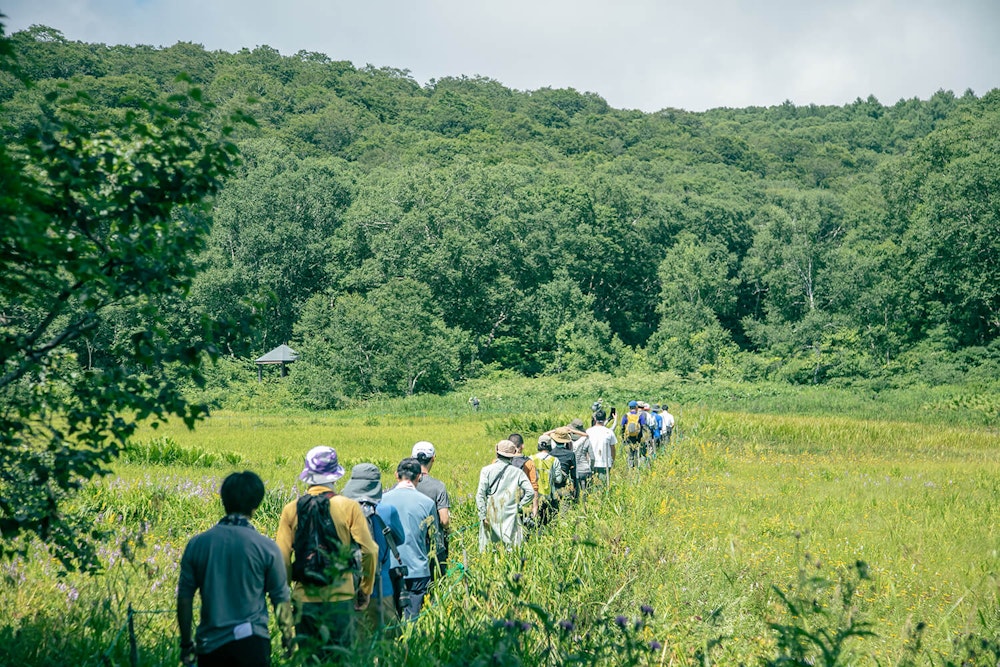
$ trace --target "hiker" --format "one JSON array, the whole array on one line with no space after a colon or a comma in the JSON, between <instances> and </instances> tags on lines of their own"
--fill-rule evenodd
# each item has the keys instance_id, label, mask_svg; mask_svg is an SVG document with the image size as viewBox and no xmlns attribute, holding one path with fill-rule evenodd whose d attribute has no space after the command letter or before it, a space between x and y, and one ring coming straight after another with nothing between
<instances>
[{"instance_id":1,"label":"hiker","mask_svg":"<svg viewBox=\"0 0 1000 667\"><path fill-rule=\"evenodd\" d=\"M593 472L593 463L595 458L592 446L587 432L583 430L583 422L579 419L573 419L568 426L572 440L572 451L575 457L577 495L581 497L590 485Z\"/></svg>"},{"instance_id":2,"label":"hiker","mask_svg":"<svg viewBox=\"0 0 1000 667\"><path fill-rule=\"evenodd\" d=\"M481 469L476 496L476 505L480 524L479 539L480 551L485 551L490 543L501 543L508 549L521 545L524 538L522 524L520 517L520 508L532 502L535 494L524 471L512 465L510 460L517 455L517 446L507 439L498 442L496 446L497 460Z\"/></svg>"},{"instance_id":3,"label":"hiker","mask_svg":"<svg viewBox=\"0 0 1000 667\"><path fill-rule=\"evenodd\" d=\"M530 457L524 455L523 450L524 445L522 436L518 433L511 433L507 439L514 443L517 451L516 455L511 459L511 464L524 471L535 494L532 500L532 505L530 519L530 524L534 524L537 520L539 507L539 498L538 475L534 462Z\"/></svg>"},{"instance_id":4,"label":"hiker","mask_svg":"<svg viewBox=\"0 0 1000 667\"><path fill-rule=\"evenodd\" d=\"M440 530L437 508L433 500L417 490L416 486L422 475L422 467L417 459L410 457L401 460L396 469L397 484L393 489L384 493L382 502L396 508L403 524L406 539L399 547L399 557L393 556L393 567L405 566L404 588L400 601L400 615L403 620L414 620L419 614L431 580L429 549L434 543L434 534Z\"/></svg>"},{"instance_id":5,"label":"hiker","mask_svg":"<svg viewBox=\"0 0 1000 667\"><path fill-rule=\"evenodd\" d=\"M435 502L440 530L435 533L435 552L432 559L436 562L436 567L432 567L432 575L435 577L444 575L447 569L448 551L448 531L450 520L450 502L447 490L443 482L431 476L430 472L436 459L436 450L432 443L425 441L421 441L414 444L410 455L419 461L422 469L422 474L416 489Z\"/></svg>"},{"instance_id":6,"label":"hiker","mask_svg":"<svg viewBox=\"0 0 1000 667\"><path fill-rule=\"evenodd\" d=\"M565 473L562 469L560 461L551 454L553 444L550 436L544 434L538 438L537 453L531 456L537 472L539 493L538 504L537 525L541 527L547 525L558 512L559 506L558 498L552 493L555 487L554 480L565 480Z\"/></svg>"},{"instance_id":7,"label":"hiker","mask_svg":"<svg viewBox=\"0 0 1000 667\"><path fill-rule=\"evenodd\" d=\"M339 464L336 450L327 446L316 446L306 454L301 478L308 486L306 493L282 507L276 538L292 587L296 633L303 648L310 647L320 659L332 660L336 655L335 647L348 648L354 641L356 611L362 611L367 607L373 590L378 549L369 531L368 523L358 502L335 492L332 485L344 475L344 468ZM312 563L319 559L310 548L317 544L333 553L333 563L324 567L325 572L315 572ZM356 544L361 553L360 583L356 588L350 549Z\"/></svg>"},{"instance_id":8,"label":"hiker","mask_svg":"<svg viewBox=\"0 0 1000 667\"><path fill-rule=\"evenodd\" d=\"M675 418L668 410L668 406L663 404L661 413L663 420L663 434L662 432L664 446L669 446L671 442L672 431L673 431L675 424Z\"/></svg>"},{"instance_id":9,"label":"hiker","mask_svg":"<svg viewBox=\"0 0 1000 667\"><path fill-rule=\"evenodd\" d=\"M655 459L657 454L656 444L659 437L659 429L657 416L652 412L650 404L644 402L640 402L640 408L645 418L646 426L646 431L644 441L645 449L644 454L648 460Z\"/></svg>"},{"instance_id":10,"label":"hiker","mask_svg":"<svg viewBox=\"0 0 1000 667\"><path fill-rule=\"evenodd\" d=\"M405 532L396 508L381 502L383 494L381 472L377 466L371 463L359 463L352 468L350 477L341 491L342 495L358 502L368 522L369 530L378 548L378 557L372 598L364 615L368 624L378 630L398 620L396 607L403 585L403 575L392 567L391 556L405 540Z\"/></svg>"},{"instance_id":11,"label":"hiker","mask_svg":"<svg viewBox=\"0 0 1000 667\"><path fill-rule=\"evenodd\" d=\"M628 468L636 468L640 461L640 453L646 428L644 415L639 409L638 401L632 399L628 404L629 411L621 419L621 441L626 450Z\"/></svg>"},{"instance_id":12,"label":"hiker","mask_svg":"<svg viewBox=\"0 0 1000 667\"><path fill-rule=\"evenodd\" d=\"M653 446L658 453L662 449L663 439L663 427L664 421L661 410L661 406L655 403L652 407L653 417L655 421Z\"/></svg>"},{"instance_id":13,"label":"hiker","mask_svg":"<svg viewBox=\"0 0 1000 667\"><path fill-rule=\"evenodd\" d=\"M607 418L603 410L598 410L594 416L596 424L586 431L594 457L593 466L594 473L607 486L610 482L610 474L616 454L616 446L618 441L613 430L606 426Z\"/></svg>"},{"instance_id":14,"label":"hiker","mask_svg":"<svg viewBox=\"0 0 1000 667\"><path fill-rule=\"evenodd\" d=\"M473 410L478 412L480 405L480 400L476 396L472 396L469 400L469 403Z\"/></svg>"},{"instance_id":15,"label":"hiker","mask_svg":"<svg viewBox=\"0 0 1000 667\"><path fill-rule=\"evenodd\" d=\"M246 471L228 475L222 483L220 493L225 515L214 527L193 537L186 545L181 559L176 612L180 635L181 660L184 665L265 667L270 665L271 649L266 598L270 598L286 652L290 652L294 635L288 585L281 553L274 541L260 534L249 521L265 495L264 483L254 472ZM192 641L193 599L196 591L200 592L201 603L200 618L196 631L196 641Z\"/></svg>"},{"instance_id":16,"label":"hiker","mask_svg":"<svg viewBox=\"0 0 1000 667\"><path fill-rule=\"evenodd\" d=\"M565 480L561 483L554 481L553 488L553 494L557 499L570 498L575 501L579 496L579 487L577 476L576 456L570 448L573 442L573 431L568 427L560 427L550 431L546 434L550 437L554 445L551 454L560 462L562 470L565 474Z\"/></svg>"}]
</instances>

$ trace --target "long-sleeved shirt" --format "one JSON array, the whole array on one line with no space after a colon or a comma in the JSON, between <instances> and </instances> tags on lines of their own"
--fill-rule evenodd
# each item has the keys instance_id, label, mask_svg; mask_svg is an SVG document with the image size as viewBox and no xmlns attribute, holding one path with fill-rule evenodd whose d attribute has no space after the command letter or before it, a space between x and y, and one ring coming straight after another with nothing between
<instances>
[{"instance_id":1,"label":"long-sleeved shirt","mask_svg":"<svg viewBox=\"0 0 1000 667\"><path fill-rule=\"evenodd\" d=\"M378 547L371 536L366 519L360 506L356 501L340 495L333 495L330 499L330 513L342 544L349 545L353 542L360 547L362 556L360 589L368 595L372 594L378 551ZM351 600L356 594L353 575L347 572L339 581L325 587L315 587L296 582L292 582L292 595L295 600L301 602L329 602ZM289 581L291 576L292 549L297 522L297 499L285 505L282 511L275 540L282 554ZM331 493L333 489L323 486L312 486L307 491L312 495Z\"/></svg>"},{"instance_id":2,"label":"long-sleeved shirt","mask_svg":"<svg viewBox=\"0 0 1000 667\"><path fill-rule=\"evenodd\" d=\"M525 472L504 460L497 460L481 470L476 497L477 510L480 522L480 549L484 551L490 542L500 542L508 546L518 546L523 540L523 531L520 519L519 508L531 503L535 494Z\"/></svg>"},{"instance_id":3,"label":"long-sleeved shirt","mask_svg":"<svg viewBox=\"0 0 1000 667\"><path fill-rule=\"evenodd\" d=\"M582 436L574 441L573 450L576 460L576 473L579 478L593 473L593 463L595 459L595 455L592 449L591 443L588 436Z\"/></svg>"}]
</instances>

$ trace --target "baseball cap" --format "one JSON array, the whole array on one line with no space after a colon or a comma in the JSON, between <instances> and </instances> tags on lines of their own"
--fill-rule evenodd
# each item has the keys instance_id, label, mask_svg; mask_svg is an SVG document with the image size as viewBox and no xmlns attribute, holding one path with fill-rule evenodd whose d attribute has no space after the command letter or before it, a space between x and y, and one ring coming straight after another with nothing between
<instances>
[{"instance_id":1,"label":"baseball cap","mask_svg":"<svg viewBox=\"0 0 1000 667\"><path fill-rule=\"evenodd\" d=\"M413 445L411 456L415 458L427 460L435 456L435 449L432 443L425 441L419 441Z\"/></svg>"}]
</instances>

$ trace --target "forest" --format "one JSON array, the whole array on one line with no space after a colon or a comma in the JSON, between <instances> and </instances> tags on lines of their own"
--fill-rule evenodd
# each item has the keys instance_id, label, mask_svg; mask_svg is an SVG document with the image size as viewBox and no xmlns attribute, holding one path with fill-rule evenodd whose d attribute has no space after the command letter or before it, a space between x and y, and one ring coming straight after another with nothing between
<instances>
[{"instance_id":1,"label":"forest","mask_svg":"<svg viewBox=\"0 0 1000 667\"><path fill-rule=\"evenodd\" d=\"M611 108L597 93L563 89L513 90L490 78L455 76L418 84L405 69L361 67L313 51L284 56L266 45L229 54L186 42L163 47L91 44L67 40L57 29L38 26L9 35L11 70L0 73L3 141L15 153L41 118L73 116L80 131L120 123L190 90L205 107L202 131L217 134L235 113L241 120L228 136L240 154L207 207L181 206L171 212L173 222L207 230L184 249L194 276L181 292L128 293L104 302L70 348L80 369L108 369L135 363L134 346L155 311L161 339L210 345L221 361L197 380L220 386L253 377L252 360L284 342L301 354L287 384L301 404L316 409L338 408L353 399L451 390L461 382L500 370L531 376L585 372L672 371L681 377L885 387L998 376L1000 349L1000 90L954 92L884 103L872 96L841 106L777 106L692 112L669 108L653 113ZM19 304L7 302L4 317L17 321ZM67 307L94 309L84 298Z\"/></svg>"}]
</instances>

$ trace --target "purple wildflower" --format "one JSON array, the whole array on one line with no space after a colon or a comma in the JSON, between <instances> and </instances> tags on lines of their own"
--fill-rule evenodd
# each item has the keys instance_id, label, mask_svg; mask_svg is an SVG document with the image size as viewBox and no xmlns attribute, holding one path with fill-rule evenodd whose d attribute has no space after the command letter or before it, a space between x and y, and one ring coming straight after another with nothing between
<instances>
[{"instance_id":1,"label":"purple wildflower","mask_svg":"<svg viewBox=\"0 0 1000 667\"><path fill-rule=\"evenodd\" d=\"M575 623L570 620L566 619L559 622L559 626L563 631L568 632L572 632L575 628Z\"/></svg>"},{"instance_id":2,"label":"purple wildflower","mask_svg":"<svg viewBox=\"0 0 1000 667\"><path fill-rule=\"evenodd\" d=\"M661 643L655 640L651 640L653 641L650 641L649 646L652 651L657 651L661 649L662 647Z\"/></svg>"},{"instance_id":3,"label":"purple wildflower","mask_svg":"<svg viewBox=\"0 0 1000 667\"><path fill-rule=\"evenodd\" d=\"M649 605L644 604L640 608L641 613L645 616L652 616L654 613L654 609Z\"/></svg>"},{"instance_id":4,"label":"purple wildflower","mask_svg":"<svg viewBox=\"0 0 1000 667\"><path fill-rule=\"evenodd\" d=\"M628 624L628 620L624 615L619 615L615 617L615 622L620 628L624 629Z\"/></svg>"}]
</instances>

